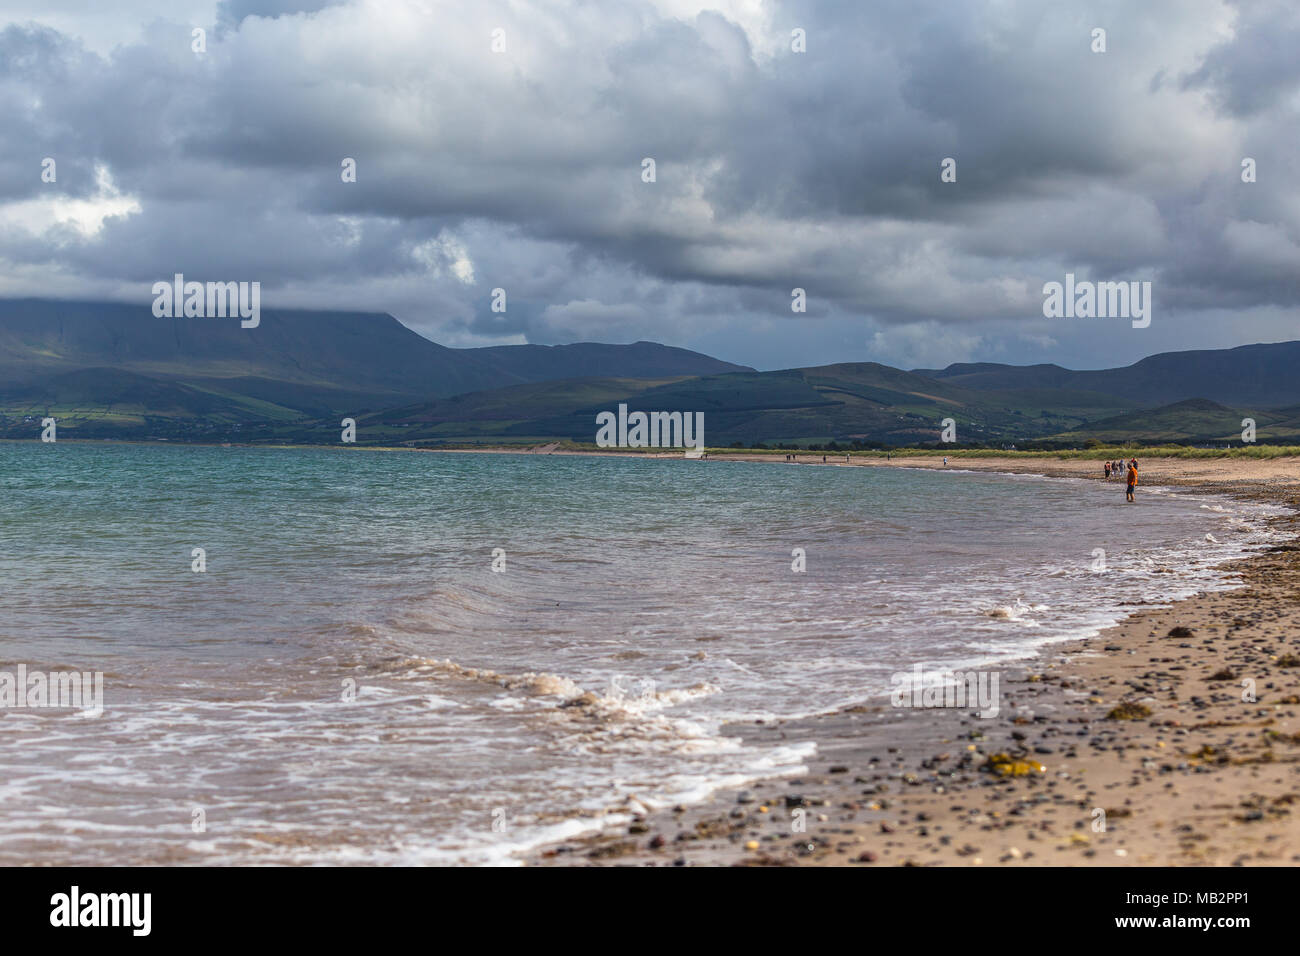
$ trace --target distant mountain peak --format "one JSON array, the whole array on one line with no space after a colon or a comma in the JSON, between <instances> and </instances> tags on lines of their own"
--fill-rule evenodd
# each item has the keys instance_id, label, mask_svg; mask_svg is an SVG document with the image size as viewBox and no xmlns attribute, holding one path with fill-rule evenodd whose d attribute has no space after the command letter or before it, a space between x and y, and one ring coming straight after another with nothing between
<instances>
[{"instance_id":1,"label":"distant mountain peak","mask_svg":"<svg viewBox=\"0 0 1300 956\"><path fill-rule=\"evenodd\" d=\"M267 308L257 329L241 329L237 320L154 317L148 303L87 302L33 299L0 300L0 370L17 381L85 368L116 369L167 380L256 378L371 395L378 402L393 399L415 400L529 383L597 375L641 378L710 374L749 369L689 350L648 342L625 345L590 343L548 346L516 345L455 349L440 345L408 328L390 313Z\"/></svg>"}]
</instances>

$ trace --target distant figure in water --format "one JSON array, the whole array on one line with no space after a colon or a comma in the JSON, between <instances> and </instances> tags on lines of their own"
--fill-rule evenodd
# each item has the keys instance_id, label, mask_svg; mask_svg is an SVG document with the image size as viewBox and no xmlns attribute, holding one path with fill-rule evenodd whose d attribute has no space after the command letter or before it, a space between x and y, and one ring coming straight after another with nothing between
<instances>
[{"instance_id":1,"label":"distant figure in water","mask_svg":"<svg viewBox=\"0 0 1300 956\"><path fill-rule=\"evenodd\" d=\"M1107 481L1111 476L1112 468L1112 463L1108 461L1104 463L1104 476Z\"/></svg>"},{"instance_id":2,"label":"distant figure in water","mask_svg":"<svg viewBox=\"0 0 1300 956\"><path fill-rule=\"evenodd\" d=\"M1134 502L1134 491L1138 481L1137 465L1136 458L1130 462L1127 474L1126 498L1128 502Z\"/></svg>"}]
</instances>

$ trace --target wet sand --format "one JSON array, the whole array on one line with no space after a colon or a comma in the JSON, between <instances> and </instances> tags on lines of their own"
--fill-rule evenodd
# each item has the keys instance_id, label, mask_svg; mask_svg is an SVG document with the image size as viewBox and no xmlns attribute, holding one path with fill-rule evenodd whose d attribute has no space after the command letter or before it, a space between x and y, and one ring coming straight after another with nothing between
<instances>
[{"instance_id":1,"label":"wet sand","mask_svg":"<svg viewBox=\"0 0 1300 956\"><path fill-rule=\"evenodd\" d=\"M525 859L531 865L838 865L862 866L1143 865L1295 865L1300 857L1300 544L1283 544L1233 565L1243 587L1235 591L1201 594L1169 606L1146 609L1090 640L1054 646L1038 658L1001 669L1001 710L989 720L955 708L863 707L811 719L732 726L730 732L757 739L818 742L818 753L801 777L762 781L742 790L720 790L706 803L645 813L627 827L543 848ZM1292 513L1274 520L1283 530L1300 531L1300 460L1292 459L1139 459L1143 485L1170 485L1288 506ZM1009 458L950 459L950 468L1101 478L1100 461ZM940 458L855 459L854 466L944 467ZM1133 719L1119 719L1121 705L1136 705ZM1114 480L1117 508L1124 508L1122 483ZM710 455L771 462L772 456ZM799 457L819 465L821 455Z\"/></svg>"}]
</instances>

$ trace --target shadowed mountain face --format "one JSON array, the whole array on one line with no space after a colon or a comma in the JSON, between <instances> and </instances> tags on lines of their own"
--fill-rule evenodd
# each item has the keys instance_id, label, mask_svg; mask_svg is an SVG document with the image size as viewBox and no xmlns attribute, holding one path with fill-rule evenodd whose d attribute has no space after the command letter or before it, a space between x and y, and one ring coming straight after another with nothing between
<instances>
[{"instance_id":1,"label":"shadowed mountain face","mask_svg":"<svg viewBox=\"0 0 1300 956\"><path fill-rule=\"evenodd\" d=\"M953 419L959 443L1015 443L1033 439L1079 444L1094 436L1123 441L1239 442L1243 417L1256 418L1261 441L1288 441L1300 436L1295 410L1270 410L1300 401L1300 386L1289 370L1300 355L1300 342L1209 352L1158 355L1125 369L1078 373L1055 366L954 365L945 370L908 372L875 363L848 363L813 368L684 377L655 381L601 378L475 393L376 413L365 420L367 434L414 441L522 441L556 437L588 442L594 439L596 414L625 402L630 410L704 412L707 444L755 443L849 444L853 442L901 445L939 441L943 419ZM1220 361L1237 372L1208 374ZM1247 367L1253 369L1251 383L1240 381Z\"/></svg>"},{"instance_id":2,"label":"shadowed mountain face","mask_svg":"<svg viewBox=\"0 0 1300 956\"><path fill-rule=\"evenodd\" d=\"M181 439L338 442L341 417L356 418L359 443L526 442L556 439L594 441L596 415L626 403L630 410L705 413L707 444L846 443L902 445L938 441L945 418L954 420L959 443L1011 443L1042 439L1077 444L1093 437L1138 441L1222 441L1239 435L1245 416L1257 420L1260 440L1280 440L1300 434L1300 342L1152 356L1126 368L1078 372L1051 365L958 364L941 370L905 371L870 362L759 372L685 350L644 342L628 345L509 346L453 350L424 339L387 314L264 310L258 328L242 329L237 319L156 319L147 306L14 300L0 302L0 436L30 438L40 417L53 416L71 437L162 437Z\"/></svg>"},{"instance_id":3,"label":"shadowed mountain face","mask_svg":"<svg viewBox=\"0 0 1300 956\"><path fill-rule=\"evenodd\" d=\"M1124 368L1076 372L1054 365L1016 366L993 364L954 364L942 370L915 370L921 374L949 384L982 391L1045 388L1097 392L1120 397L1134 406L1156 406L1198 398L1232 406L1278 407L1300 403L1300 341L1272 344L1258 344L1223 350L1207 350L1156 354Z\"/></svg>"},{"instance_id":4,"label":"shadowed mountain face","mask_svg":"<svg viewBox=\"0 0 1300 956\"><path fill-rule=\"evenodd\" d=\"M1083 404L1044 408L1036 391L1026 399L1013 393L986 394L875 363L851 363L813 368L675 378L671 380L594 379L523 386L464 395L376 413L359 423L369 435L413 441L525 441L551 437L593 442L596 415L625 403L630 410L704 413L706 444L791 442L879 442L900 445L938 440L944 418L953 417L963 441L995 441L1031 433L1042 436L1125 407L1119 400L1087 395ZM1063 393L1064 401L1075 401L1074 393Z\"/></svg>"},{"instance_id":5,"label":"shadowed mountain face","mask_svg":"<svg viewBox=\"0 0 1300 956\"><path fill-rule=\"evenodd\" d=\"M113 369L150 378L206 385L303 410L355 411L358 402L372 408L511 385L576 377L614 375L650 378L671 375L697 375L746 369L696 353L646 342L629 345L508 346L453 350L424 339L387 314L264 309L259 327L244 329L237 319L156 318L148 305L27 300L0 301L0 373L6 383L39 383L68 372L86 369Z\"/></svg>"}]
</instances>

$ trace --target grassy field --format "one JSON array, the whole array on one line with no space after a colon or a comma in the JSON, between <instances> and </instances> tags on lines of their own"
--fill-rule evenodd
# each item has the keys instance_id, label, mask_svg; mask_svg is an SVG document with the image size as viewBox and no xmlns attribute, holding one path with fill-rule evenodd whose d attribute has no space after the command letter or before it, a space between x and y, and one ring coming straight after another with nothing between
<instances>
[{"instance_id":1,"label":"grassy field","mask_svg":"<svg viewBox=\"0 0 1300 956\"><path fill-rule=\"evenodd\" d=\"M1103 461L1112 458L1150 458L1227 459L1231 458L1264 459L1300 456L1300 445L1257 445L1220 449L1207 449L1176 445L1149 446L1135 445L1115 445L1090 448L1046 451L1009 451L994 449L894 449L887 451L799 451L794 454L809 456L824 454L830 457L848 455L852 458L946 457L950 459L973 458L1074 459ZM709 448L709 452L717 454L734 453L761 455L786 455L792 452L781 449L759 449Z\"/></svg>"},{"instance_id":2,"label":"grassy field","mask_svg":"<svg viewBox=\"0 0 1300 956\"><path fill-rule=\"evenodd\" d=\"M965 449L950 451L938 449L907 449L888 452L892 457L909 456L964 458L998 458L1106 460L1112 458L1158 458L1221 459L1241 458L1252 459L1268 459L1300 456L1300 445L1256 445L1219 449L1198 448L1173 444L1160 446L1138 445L1110 445L1084 449L1073 449L1050 451L1005 451L993 449ZM884 457L884 452L859 452L851 454Z\"/></svg>"},{"instance_id":3,"label":"grassy field","mask_svg":"<svg viewBox=\"0 0 1300 956\"><path fill-rule=\"evenodd\" d=\"M825 456L830 459L847 455L853 459L892 459L909 457L962 459L999 458L1096 460L1142 458L1227 459L1269 459L1300 456L1300 445L1274 445L1260 444L1219 449L1198 448L1174 444L1155 446L1135 445L1109 445L1078 449L1019 451L992 449L903 448L884 450L840 450L836 451L797 449L706 447L706 451L713 455L784 456L792 453L804 457ZM629 448L601 448L592 443L557 441L548 443L561 451L640 455L650 453L681 454L681 449ZM455 450L517 448L522 453L532 446L525 444L476 443L466 442L434 447Z\"/></svg>"}]
</instances>

